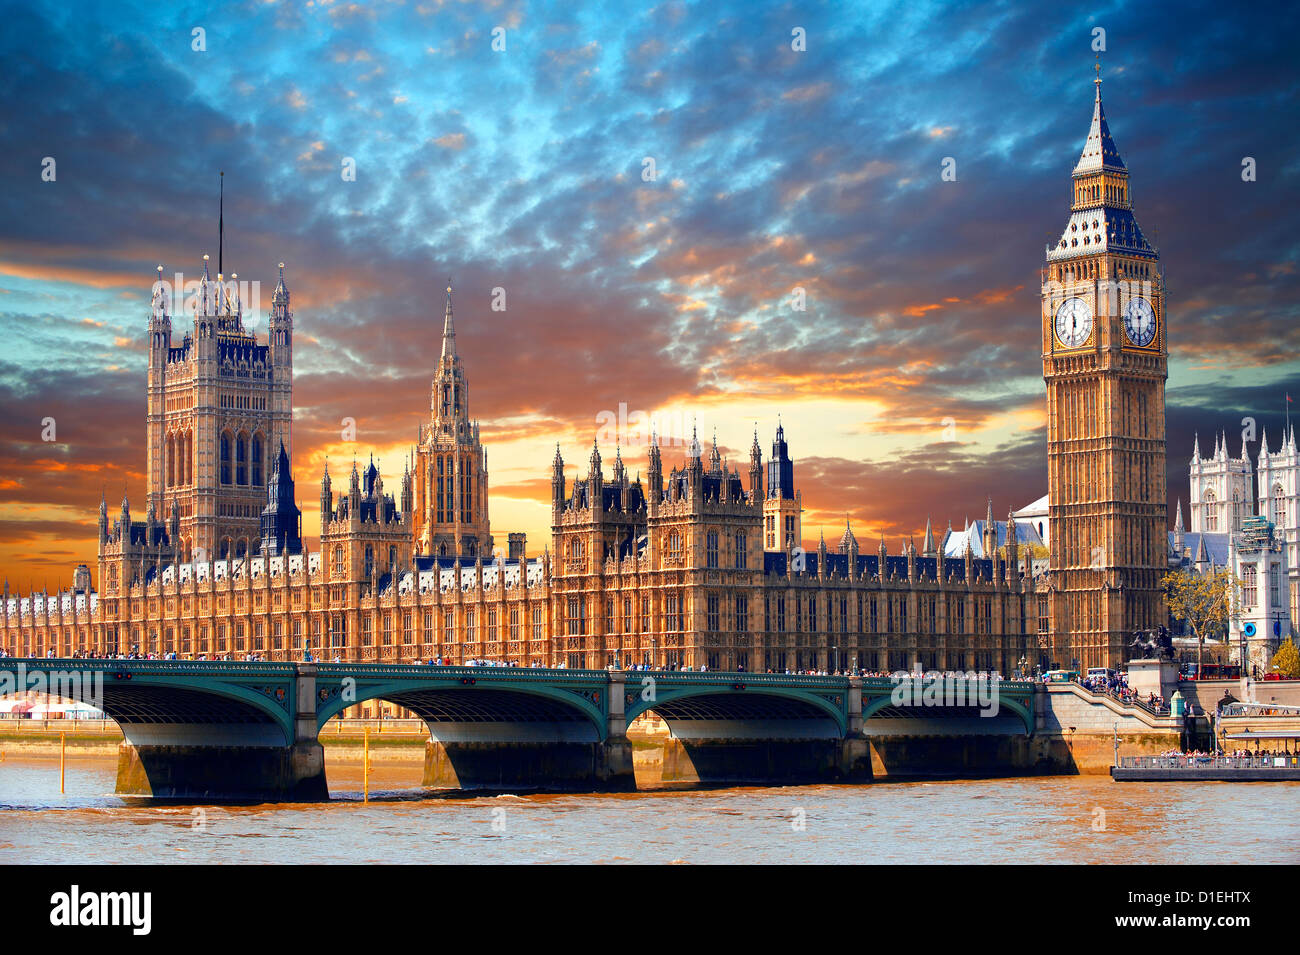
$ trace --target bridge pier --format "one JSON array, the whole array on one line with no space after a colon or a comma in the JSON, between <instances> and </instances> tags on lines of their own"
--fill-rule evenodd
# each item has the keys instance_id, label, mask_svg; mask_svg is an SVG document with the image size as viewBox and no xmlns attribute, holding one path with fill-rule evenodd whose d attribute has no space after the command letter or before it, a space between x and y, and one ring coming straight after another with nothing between
<instances>
[{"instance_id":1,"label":"bridge pier","mask_svg":"<svg viewBox=\"0 0 1300 955\"><path fill-rule=\"evenodd\" d=\"M325 777L323 749L318 742L296 743L290 746L235 746L171 744L134 744L128 741L119 745L116 791L119 795L190 801L285 802L323 801L329 798Z\"/></svg>"},{"instance_id":2,"label":"bridge pier","mask_svg":"<svg viewBox=\"0 0 1300 955\"><path fill-rule=\"evenodd\" d=\"M190 801L285 802L323 801L329 798L322 747L317 738L315 703L316 669L312 664L297 665L283 690L292 718L293 743L286 744L284 728L272 721L204 723L179 722L121 722L125 740L119 747L116 791L119 795Z\"/></svg>"},{"instance_id":3,"label":"bridge pier","mask_svg":"<svg viewBox=\"0 0 1300 955\"><path fill-rule=\"evenodd\" d=\"M870 746L864 738L769 738L765 739L725 738L686 738L671 736L664 739L649 741L637 748L637 765L643 785L664 786L792 785L826 783L865 783L871 780Z\"/></svg>"},{"instance_id":4,"label":"bridge pier","mask_svg":"<svg viewBox=\"0 0 1300 955\"><path fill-rule=\"evenodd\" d=\"M606 718L604 739L599 739L595 726L586 720L542 721L527 723L456 723L444 721L430 723L431 737L426 746L423 787L436 789L507 791L620 792L636 790L631 746L625 734L623 674L611 672L605 680Z\"/></svg>"},{"instance_id":5,"label":"bridge pier","mask_svg":"<svg viewBox=\"0 0 1300 955\"><path fill-rule=\"evenodd\" d=\"M626 739L602 742L467 740L430 740L426 744L423 787L434 789L505 791L624 792L635 790L631 746Z\"/></svg>"}]
</instances>

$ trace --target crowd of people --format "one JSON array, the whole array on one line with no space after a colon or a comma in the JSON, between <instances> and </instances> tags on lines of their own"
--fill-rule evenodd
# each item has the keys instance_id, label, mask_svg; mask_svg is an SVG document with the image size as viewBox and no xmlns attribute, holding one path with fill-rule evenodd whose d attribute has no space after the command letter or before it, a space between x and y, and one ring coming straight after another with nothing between
<instances>
[{"instance_id":1,"label":"crowd of people","mask_svg":"<svg viewBox=\"0 0 1300 955\"><path fill-rule=\"evenodd\" d=\"M1144 696L1131 688L1128 684L1127 673L1110 671L1105 676L1097 675L1079 679L1080 684L1092 692L1106 694L1124 703L1136 703L1158 712L1166 708L1167 702L1160 694L1149 693Z\"/></svg>"}]
</instances>

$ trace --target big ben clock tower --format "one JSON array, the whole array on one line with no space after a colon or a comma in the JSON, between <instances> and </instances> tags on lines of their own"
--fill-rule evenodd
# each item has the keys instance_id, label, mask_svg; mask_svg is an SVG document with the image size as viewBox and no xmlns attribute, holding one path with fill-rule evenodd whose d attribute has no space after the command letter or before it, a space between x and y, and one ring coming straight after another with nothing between
<instances>
[{"instance_id":1,"label":"big ben clock tower","mask_svg":"<svg viewBox=\"0 0 1300 955\"><path fill-rule=\"evenodd\" d=\"M1056 247L1048 249L1042 287L1042 358L1047 393L1050 545L1048 656L1065 667L1114 666L1123 662L1133 631L1156 628L1167 619L1160 583L1167 566L1165 462L1165 383L1167 376L1165 290L1158 254L1143 235L1132 210L1128 172L1113 142L1103 110L1098 75L1091 128L1072 178L1073 200L1070 218Z\"/></svg>"}]
</instances>

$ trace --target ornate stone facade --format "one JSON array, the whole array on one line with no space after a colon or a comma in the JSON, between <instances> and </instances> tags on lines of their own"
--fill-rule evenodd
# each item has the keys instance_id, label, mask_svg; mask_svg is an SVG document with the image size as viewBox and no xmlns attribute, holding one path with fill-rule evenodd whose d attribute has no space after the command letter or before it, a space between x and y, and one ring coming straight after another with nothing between
<instances>
[{"instance_id":1,"label":"ornate stone facade","mask_svg":"<svg viewBox=\"0 0 1300 955\"><path fill-rule=\"evenodd\" d=\"M447 284L442 351L431 389L430 423L420 429L416 449L414 518L415 550L425 556L476 558L481 555L492 555L493 546L488 513L488 477L486 452L481 443L478 422L469 419L469 386L457 351L452 311L451 284Z\"/></svg>"},{"instance_id":2,"label":"ornate stone facade","mask_svg":"<svg viewBox=\"0 0 1300 955\"><path fill-rule=\"evenodd\" d=\"M1167 617L1160 581L1167 567L1165 468L1165 383L1167 376L1165 289L1158 253L1146 240L1133 213L1128 172L1114 144L1103 110L1098 76L1091 128L1073 175L1073 203L1070 218L1056 247L1049 247L1042 277L1042 357L1047 394L1050 545L1048 593L1050 656L1063 665L1077 668L1121 665L1132 631L1162 625Z\"/></svg>"},{"instance_id":3,"label":"ornate stone facade","mask_svg":"<svg viewBox=\"0 0 1300 955\"><path fill-rule=\"evenodd\" d=\"M267 340L261 343L245 329L237 275L211 281L207 255L197 292L193 331L174 343L167 295L161 281L155 287L149 326L147 417L146 501L149 512L160 513L176 504L180 520L174 548L184 560L208 560L245 556L257 550L267 482L280 443L292 459L292 371L293 319L281 264L279 282L273 294Z\"/></svg>"},{"instance_id":4,"label":"ornate stone facade","mask_svg":"<svg viewBox=\"0 0 1300 955\"><path fill-rule=\"evenodd\" d=\"M594 443L585 477L568 486L558 446L552 470L552 550L529 559L523 535L511 535L511 555L493 555L488 525L486 455L468 415L467 382L455 345L449 293L441 357L433 383L432 416L395 500L374 463L350 471L348 490L336 497L328 467L321 481L321 548L303 550L287 450L272 457L272 479L258 491L261 535L234 537L225 559L187 559L190 544L176 494L166 523L150 508L146 521L132 521L127 501L111 528L104 500L100 507L100 592L92 591L83 568L69 593L4 598L0 645L14 655L132 652L205 656L260 654L272 660L297 659L308 649L318 658L371 661L495 659L521 664L596 668L637 663L698 668L764 670L941 668L1015 670L1038 663L1032 575L1013 534L986 559L938 557L930 536L922 556L910 544L901 555L859 554L857 539L846 526L838 553L804 553L797 543L799 500L783 429L778 429L768 495L757 434L751 452L748 487L720 456L716 439L707 462L694 438L683 463L665 475L658 444L651 446L647 483L630 479L618 452L608 481ZM219 435L288 435L275 418L226 414L199 431L214 442L203 453L220 463ZM795 526L778 547L764 548L765 520L772 510ZM272 354L231 328L229 313L214 331L250 354ZM254 475L251 470L215 487L234 501ZM275 299L283 308L271 334L287 324L288 294L281 283Z\"/></svg>"}]
</instances>

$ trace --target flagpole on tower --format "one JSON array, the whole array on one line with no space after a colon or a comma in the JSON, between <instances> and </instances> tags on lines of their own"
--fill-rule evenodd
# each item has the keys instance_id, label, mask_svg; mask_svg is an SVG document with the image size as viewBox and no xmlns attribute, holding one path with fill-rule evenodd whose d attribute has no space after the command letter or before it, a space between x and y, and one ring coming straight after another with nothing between
<instances>
[{"instance_id":1,"label":"flagpole on tower","mask_svg":"<svg viewBox=\"0 0 1300 955\"><path fill-rule=\"evenodd\" d=\"M224 204L224 171L219 172L220 182L219 215L219 254L218 275L224 275L223 262L223 234L224 228L223 224Z\"/></svg>"}]
</instances>

